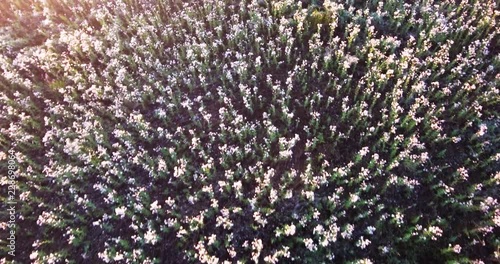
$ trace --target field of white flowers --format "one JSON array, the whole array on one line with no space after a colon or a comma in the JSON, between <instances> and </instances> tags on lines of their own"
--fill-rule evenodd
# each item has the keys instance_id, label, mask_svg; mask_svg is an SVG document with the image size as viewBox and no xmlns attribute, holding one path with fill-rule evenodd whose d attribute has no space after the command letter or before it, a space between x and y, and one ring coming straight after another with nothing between
<instances>
[{"instance_id":1,"label":"field of white flowers","mask_svg":"<svg viewBox=\"0 0 500 264\"><path fill-rule=\"evenodd\" d=\"M0 235L0 263L160 263L499 263L500 255L500 117L499 3L492 0L451 1L345 0L203 0L5 0L0 2ZM17 201L15 227L9 225L8 202ZM8 253L10 231L16 231L15 258ZM16 161L15 179L8 174L8 159ZM8 185L17 187L14 201L7 196Z\"/></svg>"}]
</instances>

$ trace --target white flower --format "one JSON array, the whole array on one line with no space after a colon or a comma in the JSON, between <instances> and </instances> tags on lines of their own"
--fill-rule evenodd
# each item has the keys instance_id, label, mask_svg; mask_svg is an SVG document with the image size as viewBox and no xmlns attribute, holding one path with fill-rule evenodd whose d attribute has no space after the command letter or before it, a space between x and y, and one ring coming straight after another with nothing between
<instances>
[{"instance_id":1,"label":"white flower","mask_svg":"<svg viewBox=\"0 0 500 264\"><path fill-rule=\"evenodd\" d=\"M397 225L400 226L404 223L404 215L399 212L395 212L397 213L392 215L392 216Z\"/></svg>"},{"instance_id":2,"label":"white flower","mask_svg":"<svg viewBox=\"0 0 500 264\"><path fill-rule=\"evenodd\" d=\"M179 177L183 175L184 175L185 171L186 171L186 167L187 163L184 159L181 159L179 162L178 166L174 167L174 177L178 178Z\"/></svg>"},{"instance_id":3,"label":"white flower","mask_svg":"<svg viewBox=\"0 0 500 264\"><path fill-rule=\"evenodd\" d=\"M321 225L317 225L313 230L313 234L322 235L324 232L324 227Z\"/></svg>"},{"instance_id":4,"label":"white flower","mask_svg":"<svg viewBox=\"0 0 500 264\"><path fill-rule=\"evenodd\" d=\"M173 207L175 204L175 200L170 197L168 197L166 201L165 199L165 203L171 207Z\"/></svg>"},{"instance_id":5,"label":"white flower","mask_svg":"<svg viewBox=\"0 0 500 264\"><path fill-rule=\"evenodd\" d=\"M368 147L364 147L359 151L359 155L362 157L363 157L367 154L369 153L369 149Z\"/></svg>"},{"instance_id":6,"label":"white flower","mask_svg":"<svg viewBox=\"0 0 500 264\"><path fill-rule=\"evenodd\" d=\"M359 196L356 194L351 194L350 197L350 199L352 203L356 203L359 199Z\"/></svg>"},{"instance_id":7,"label":"white flower","mask_svg":"<svg viewBox=\"0 0 500 264\"><path fill-rule=\"evenodd\" d=\"M233 187L235 190L237 194L237 196L241 196L243 194L241 193L242 187L242 183L241 181L237 181L233 183Z\"/></svg>"},{"instance_id":8,"label":"white flower","mask_svg":"<svg viewBox=\"0 0 500 264\"><path fill-rule=\"evenodd\" d=\"M376 228L372 226L368 226L366 229L367 233L371 235L373 234L376 229Z\"/></svg>"},{"instance_id":9,"label":"white flower","mask_svg":"<svg viewBox=\"0 0 500 264\"><path fill-rule=\"evenodd\" d=\"M260 239L254 239L254 240L252 243L252 260L254 260L254 262L258 263L258 258L260 255L263 248L262 240Z\"/></svg>"},{"instance_id":10,"label":"white flower","mask_svg":"<svg viewBox=\"0 0 500 264\"><path fill-rule=\"evenodd\" d=\"M263 244L261 239L254 239L254 241L252 243L252 249L257 252L260 252L263 248Z\"/></svg>"},{"instance_id":11,"label":"white flower","mask_svg":"<svg viewBox=\"0 0 500 264\"><path fill-rule=\"evenodd\" d=\"M38 255L38 251L35 251L30 254L30 259L32 260L36 259Z\"/></svg>"},{"instance_id":12,"label":"white flower","mask_svg":"<svg viewBox=\"0 0 500 264\"><path fill-rule=\"evenodd\" d=\"M176 237L181 238L188 234L188 232L181 226L177 233Z\"/></svg>"},{"instance_id":13,"label":"white flower","mask_svg":"<svg viewBox=\"0 0 500 264\"><path fill-rule=\"evenodd\" d=\"M457 244L453 247L453 251L458 254L460 253L462 248L461 247L459 244Z\"/></svg>"},{"instance_id":14,"label":"white flower","mask_svg":"<svg viewBox=\"0 0 500 264\"><path fill-rule=\"evenodd\" d=\"M348 56L347 54L343 63L343 65L345 69L350 69L348 68L352 67L350 66L355 64L358 63L359 60L360 59L354 56L352 56L348 54Z\"/></svg>"},{"instance_id":15,"label":"white flower","mask_svg":"<svg viewBox=\"0 0 500 264\"><path fill-rule=\"evenodd\" d=\"M285 225L285 227L284 231L285 235L290 236L294 235L296 230L296 228L294 224L290 224L292 225Z\"/></svg>"},{"instance_id":16,"label":"white flower","mask_svg":"<svg viewBox=\"0 0 500 264\"><path fill-rule=\"evenodd\" d=\"M269 255L264 258L264 261L267 263L278 263L278 259L276 255L276 254L272 255Z\"/></svg>"},{"instance_id":17,"label":"white flower","mask_svg":"<svg viewBox=\"0 0 500 264\"><path fill-rule=\"evenodd\" d=\"M217 238L215 234L213 234L209 237L207 245L209 246L215 243L215 242Z\"/></svg>"},{"instance_id":18,"label":"white flower","mask_svg":"<svg viewBox=\"0 0 500 264\"><path fill-rule=\"evenodd\" d=\"M214 199L211 199L211 207L216 208L218 208L218 200Z\"/></svg>"},{"instance_id":19,"label":"white flower","mask_svg":"<svg viewBox=\"0 0 500 264\"><path fill-rule=\"evenodd\" d=\"M58 224L59 223L59 219L56 214L55 214L51 212L45 212L45 211L38 217L37 224L39 225L48 224L46 225L54 226Z\"/></svg>"},{"instance_id":20,"label":"white flower","mask_svg":"<svg viewBox=\"0 0 500 264\"><path fill-rule=\"evenodd\" d=\"M232 246L228 248L227 251L229 254L231 258L235 258L237 254L236 249L235 251L234 246L233 248ZM229 262L223 262L226 263L231 263Z\"/></svg>"},{"instance_id":21,"label":"white flower","mask_svg":"<svg viewBox=\"0 0 500 264\"><path fill-rule=\"evenodd\" d=\"M358 264L373 264L373 262L369 259L361 259L363 260L359 260L354 263Z\"/></svg>"},{"instance_id":22,"label":"white flower","mask_svg":"<svg viewBox=\"0 0 500 264\"><path fill-rule=\"evenodd\" d=\"M157 213L159 208L160 209L162 208L160 207L162 206L158 205L158 201L156 201L152 203L150 207L150 209L153 213Z\"/></svg>"},{"instance_id":23,"label":"white flower","mask_svg":"<svg viewBox=\"0 0 500 264\"><path fill-rule=\"evenodd\" d=\"M293 154L291 150L282 150L284 151L280 151L279 154L280 158L285 159L290 158L292 155Z\"/></svg>"},{"instance_id":24,"label":"white flower","mask_svg":"<svg viewBox=\"0 0 500 264\"><path fill-rule=\"evenodd\" d=\"M342 238L347 239L345 238L350 239L352 235L352 233L354 230L354 226L350 224L347 224L347 225L344 230L341 234Z\"/></svg>"},{"instance_id":25,"label":"white flower","mask_svg":"<svg viewBox=\"0 0 500 264\"><path fill-rule=\"evenodd\" d=\"M121 218L123 218L125 215L125 211L127 211L127 207L126 209L125 206L123 206L121 207L115 208L115 214Z\"/></svg>"},{"instance_id":26,"label":"white flower","mask_svg":"<svg viewBox=\"0 0 500 264\"><path fill-rule=\"evenodd\" d=\"M441 237L443 232L439 227L435 226L431 226L424 231L430 235L432 240L436 240L440 237Z\"/></svg>"},{"instance_id":27,"label":"white flower","mask_svg":"<svg viewBox=\"0 0 500 264\"><path fill-rule=\"evenodd\" d=\"M278 199L277 192L273 187L270 192L269 199L271 204L274 204Z\"/></svg>"},{"instance_id":28,"label":"white flower","mask_svg":"<svg viewBox=\"0 0 500 264\"><path fill-rule=\"evenodd\" d=\"M155 231L150 229L149 229L144 236L145 242L153 245L158 241L158 236L157 236Z\"/></svg>"},{"instance_id":29,"label":"white flower","mask_svg":"<svg viewBox=\"0 0 500 264\"><path fill-rule=\"evenodd\" d=\"M306 199L310 200L311 202L314 201L314 192L312 191L306 191L302 190L302 195L306 197Z\"/></svg>"},{"instance_id":30,"label":"white flower","mask_svg":"<svg viewBox=\"0 0 500 264\"><path fill-rule=\"evenodd\" d=\"M480 207L482 211L486 213L491 207L493 207L498 204L498 203L497 199L493 199L492 197L487 197L485 200L480 202Z\"/></svg>"},{"instance_id":31,"label":"white flower","mask_svg":"<svg viewBox=\"0 0 500 264\"><path fill-rule=\"evenodd\" d=\"M493 220L493 221L497 227L500 227L500 209L496 209L492 220Z\"/></svg>"},{"instance_id":32,"label":"white flower","mask_svg":"<svg viewBox=\"0 0 500 264\"><path fill-rule=\"evenodd\" d=\"M267 219L263 218L260 212L254 212L253 217L254 217L254 221L258 223L263 227L267 224Z\"/></svg>"},{"instance_id":33,"label":"white flower","mask_svg":"<svg viewBox=\"0 0 500 264\"><path fill-rule=\"evenodd\" d=\"M457 170L457 171L462 179L462 180L466 181L467 180L469 175L468 176L468 172L466 168L462 167Z\"/></svg>"},{"instance_id":34,"label":"white flower","mask_svg":"<svg viewBox=\"0 0 500 264\"><path fill-rule=\"evenodd\" d=\"M124 255L120 253L117 253L114 258L115 261L119 261L124 259Z\"/></svg>"},{"instance_id":35,"label":"white flower","mask_svg":"<svg viewBox=\"0 0 500 264\"><path fill-rule=\"evenodd\" d=\"M480 137L484 135L487 131L488 130L486 125L485 124L481 124L480 127L479 131L476 134L476 136Z\"/></svg>"},{"instance_id":36,"label":"white flower","mask_svg":"<svg viewBox=\"0 0 500 264\"><path fill-rule=\"evenodd\" d=\"M384 254L386 254L390 252L390 248L386 246L384 246L381 248L381 252Z\"/></svg>"},{"instance_id":37,"label":"white flower","mask_svg":"<svg viewBox=\"0 0 500 264\"><path fill-rule=\"evenodd\" d=\"M307 238L303 240L304 243L307 249L311 251L316 251L317 249L317 245L315 245L313 240L311 238Z\"/></svg>"},{"instance_id":38,"label":"white flower","mask_svg":"<svg viewBox=\"0 0 500 264\"><path fill-rule=\"evenodd\" d=\"M371 245L371 241L367 239L364 239L364 238L362 235L358 241L357 240L356 246L360 247L361 249L365 249L370 243Z\"/></svg>"}]
</instances>

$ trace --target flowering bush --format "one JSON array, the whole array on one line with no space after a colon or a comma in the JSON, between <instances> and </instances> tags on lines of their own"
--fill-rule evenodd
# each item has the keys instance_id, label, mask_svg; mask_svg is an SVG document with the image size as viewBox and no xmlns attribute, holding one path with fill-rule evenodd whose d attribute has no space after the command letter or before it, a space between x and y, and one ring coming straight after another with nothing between
<instances>
[{"instance_id":1,"label":"flowering bush","mask_svg":"<svg viewBox=\"0 0 500 264\"><path fill-rule=\"evenodd\" d=\"M500 209L498 198L500 180L498 127L499 73L498 8L493 0L465 1L356 1L228 0L224 1L84 0L80 1L6 0L0 10L0 155L2 175L7 175L7 151L13 149L19 166L17 174L19 214L18 219L16 259L19 263L328 263L396 263L490 262L500 257ZM2 247L6 247L8 217L1 217ZM0 176L5 186L8 176ZM3 254L4 262L12 258Z\"/></svg>"}]
</instances>

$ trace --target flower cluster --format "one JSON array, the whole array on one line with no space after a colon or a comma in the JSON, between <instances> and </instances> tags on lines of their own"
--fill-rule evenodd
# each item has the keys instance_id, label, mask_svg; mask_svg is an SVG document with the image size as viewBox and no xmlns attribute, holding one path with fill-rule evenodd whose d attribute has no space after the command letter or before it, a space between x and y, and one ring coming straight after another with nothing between
<instances>
[{"instance_id":1,"label":"flower cluster","mask_svg":"<svg viewBox=\"0 0 500 264\"><path fill-rule=\"evenodd\" d=\"M499 80L498 11L493 0L463 1L374 1L210 0L202 1L114 0L48 1L44 0L6 1L0 12L0 163L5 164L7 149L12 149L19 165L20 219L17 223L23 232L18 246L20 263L110 263L301 263L476 262L492 260L499 245L500 212L498 200L499 168L498 116ZM7 176L0 176L0 184L7 184ZM1 218L2 235L7 223Z\"/></svg>"}]
</instances>

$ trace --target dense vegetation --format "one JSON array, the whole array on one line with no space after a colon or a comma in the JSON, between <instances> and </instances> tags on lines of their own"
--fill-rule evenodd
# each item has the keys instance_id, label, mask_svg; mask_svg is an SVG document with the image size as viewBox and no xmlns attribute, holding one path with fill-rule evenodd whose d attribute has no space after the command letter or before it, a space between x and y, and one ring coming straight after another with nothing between
<instances>
[{"instance_id":1,"label":"dense vegetation","mask_svg":"<svg viewBox=\"0 0 500 264\"><path fill-rule=\"evenodd\" d=\"M500 257L499 155L499 6L492 0L462 1L340 1L253 1L209 0L205 1L115 0L8 0L0 2L0 166L2 189L0 259L22 263L254 263L492 263ZM7 185L17 185L16 256L7 255L8 224ZM15 182L7 178L8 161L15 159L17 165Z\"/></svg>"}]
</instances>

